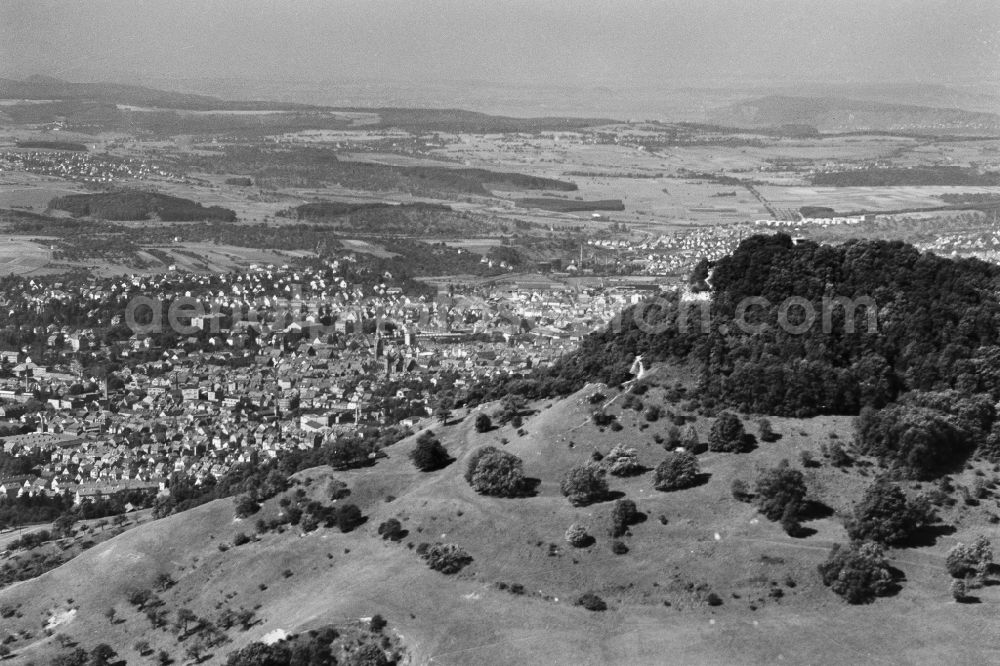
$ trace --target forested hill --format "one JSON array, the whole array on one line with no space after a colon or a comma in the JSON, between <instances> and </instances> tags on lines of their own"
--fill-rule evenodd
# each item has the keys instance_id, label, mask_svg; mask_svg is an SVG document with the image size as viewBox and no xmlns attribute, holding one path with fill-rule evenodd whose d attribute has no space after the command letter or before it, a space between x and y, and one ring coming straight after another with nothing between
<instances>
[{"instance_id":1,"label":"forested hill","mask_svg":"<svg viewBox=\"0 0 1000 666\"><path fill-rule=\"evenodd\" d=\"M864 406L883 407L905 392L956 390L965 395L984 392L994 401L1000 398L1000 306L997 299L998 267L977 260L945 259L899 242L852 241L838 247L805 242L795 245L788 235L752 236L713 268L709 326L703 330L697 304L686 304L689 326L678 328L678 297L657 304L640 304L628 310L605 331L586 337L579 351L538 377L513 383L506 389L529 395L562 393L594 380L616 384L630 377L629 368L636 354L648 361L677 361L695 365L701 372L700 402L707 408L726 406L749 412L802 416L820 413L856 413ZM870 298L877 306L877 329L869 331L864 307L856 311L854 334L845 330L844 308L832 308L829 332L824 332L821 313L823 297ZM781 302L792 296L807 299L816 311L816 323L798 335L777 325ZM746 322L767 324L763 332L747 332L734 324L739 303L750 297L766 298L770 306L755 305L746 311ZM802 308L789 308L789 323L800 324ZM637 316L660 327L649 333L636 324Z\"/></svg>"}]
</instances>

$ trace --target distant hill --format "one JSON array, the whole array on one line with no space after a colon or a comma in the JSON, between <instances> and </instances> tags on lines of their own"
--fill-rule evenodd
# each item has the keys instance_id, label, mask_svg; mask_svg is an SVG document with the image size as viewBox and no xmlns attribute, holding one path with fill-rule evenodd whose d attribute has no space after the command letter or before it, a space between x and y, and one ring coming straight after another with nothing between
<instances>
[{"instance_id":1,"label":"distant hill","mask_svg":"<svg viewBox=\"0 0 1000 666\"><path fill-rule=\"evenodd\" d=\"M195 111L227 111L242 110L298 112L305 117L285 129L291 131L305 127L325 127L330 125L330 119L315 115L316 111L377 113L380 119L377 126L397 128L415 132L466 132L470 133L564 131L618 122L607 118L544 117L526 118L499 116L459 109L326 107L286 102L260 101L230 101L207 95L173 92L133 85L113 83L74 83L51 77L35 75L22 80L0 79L0 99L42 100L64 102L60 105L34 105L11 116L14 122L51 122L54 116L77 118L83 111L93 114L95 105L105 123L115 123L114 110L110 105L125 105L160 110ZM205 119L185 118L184 132L196 133ZM158 120L152 117L132 119L133 124L144 126ZM289 119L282 114L267 121L289 124ZM248 123L247 118L228 118L230 124ZM217 119L210 119L215 124L210 129L222 132ZM260 123L262 118L250 118L249 122ZM167 121L178 123L177 118L171 117Z\"/></svg>"},{"instance_id":2,"label":"distant hill","mask_svg":"<svg viewBox=\"0 0 1000 666\"><path fill-rule=\"evenodd\" d=\"M47 76L34 75L22 80L0 79L0 98L36 100L86 100L106 103L190 110L271 109L303 108L304 105L268 102L231 102L208 96L166 91L132 85L112 83L74 83Z\"/></svg>"},{"instance_id":3,"label":"distant hill","mask_svg":"<svg viewBox=\"0 0 1000 666\"><path fill-rule=\"evenodd\" d=\"M717 124L751 128L763 128L787 125L808 125L827 132L864 131L895 131L983 133L1000 133L1000 115L994 113L972 112L959 109L885 103L836 97L806 97L773 95L739 102L709 112L709 121Z\"/></svg>"}]
</instances>

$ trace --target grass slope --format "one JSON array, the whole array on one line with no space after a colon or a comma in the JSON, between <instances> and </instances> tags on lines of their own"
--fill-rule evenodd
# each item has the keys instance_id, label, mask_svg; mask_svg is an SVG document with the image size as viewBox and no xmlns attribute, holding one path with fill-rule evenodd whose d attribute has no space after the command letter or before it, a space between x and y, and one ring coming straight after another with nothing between
<instances>
[{"instance_id":1,"label":"grass slope","mask_svg":"<svg viewBox=\"0 0 1000 666\"><path fill-rule=\"evenodd\" d=\"M792 539L749 506L730 498L732 478L754 479L756 466L769 466L806 448L815 452L830 432L848 435L849 418L771 419L783 439L743 455L708 453L699 457L703 471L712 475L704 485L670 494L653 491L649 473L626 479L611 477L611 489L628 495L648 517L623 538L631 552L613 555L606 530L612 502L574 508L560 494L559 481L564 471L619 442L638 448L642 463L652 468L664 455L651 438L669 427L665 418L646 426L641 413L618 408L622 398L603 388L624 429L602 432L590 421L589 387L526 418L523 437L506 428L478 435L469 416L450 426L431 425L457 461L439 472L417 473L407 456L415 437L389 448L389 458L368 469L334 473L322 468L298 474L310 496L322 497L331 475L346 482L369 521L349 535L326 528L300 538L295 528L222 552L216 547L239 531L251 532L255 518L235 522L230 501L219 501L126 532L41 577L0 590L0 606L18 606L22 617L3 620L6 633L28 628L35 637L13 645L20 662L43 663L57 648L41 627L54 612L79 609L55 630L90 646L99 639L113 644L130 664L141 659L130 647L141 638L181 659L183 648L173 633L155 629L124 600L129 589L150 586L158 573L168 572L178 583L161 595L172 609L185 606L211 619L223 608L255 608L261 622L245 632L230 630L233 642L215 650L207 663L221 663L228 652L275 630L301 631L333 621L382 613L411 650L413 663L729 664L734 663L990 663L1000 660L1000 651L991 637L1000 590L992 586L979 591L983 603L959 605L951 601L942 557L952 543L984 529L984 507L955 508L946 518L960 530L924 548L895 552L894 564L906 575L900 594L862 607L848 606L822 585L814 569L834 542L847 540L836 515L806 523L817 532L807 539ZM476 495L462 478L466 456L483 444L495 444L524 458L526 475L540 479L536 497L498 500ZM845 472L826 466L806 471L812 493L838 512L846 510L870 480L856 468ZM407 544L457 542L474 557L472 565L448 578L428 569ZM597 541L588 548L572 549L562 539L571 522L583 522ZM379 522L397 516L410 534L399 544L383 542L376 533ZM594 591L608 602L609 611L594 614L571 604L584 591ZM523 596L496 588L497 582L524 585ZM110 624L103 612L113 604L125 622ZM705 440L712 419L698 418L694 427ZM711 608L704 602L709 589L722 597L723 605ZM260 512L266 518L280 510L273 499ZM663 402L655 388L642 398L646 403Z\"/></svg>"}]
</instances>

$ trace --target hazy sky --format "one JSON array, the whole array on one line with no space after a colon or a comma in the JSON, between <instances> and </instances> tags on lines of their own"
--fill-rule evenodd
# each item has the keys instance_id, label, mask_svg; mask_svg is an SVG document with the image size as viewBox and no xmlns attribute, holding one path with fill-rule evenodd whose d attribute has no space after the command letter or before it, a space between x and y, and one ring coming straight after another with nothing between
<instances>
[{"instance_id":1,"label":"hazy sky","mask_svg":"<svg viewBox=\"0 0 1000 666\"><path fill-rule=\"evenodd\" d=\"M942 83L961 81L1000 81L1000 0L402 0L105 0L0 0L0 75L48 74L74 80L233 77L315 80L363 79L377 81L471 80L505 83L637 85L781 81L916 81Z\"/></svg>"}]
</instances>

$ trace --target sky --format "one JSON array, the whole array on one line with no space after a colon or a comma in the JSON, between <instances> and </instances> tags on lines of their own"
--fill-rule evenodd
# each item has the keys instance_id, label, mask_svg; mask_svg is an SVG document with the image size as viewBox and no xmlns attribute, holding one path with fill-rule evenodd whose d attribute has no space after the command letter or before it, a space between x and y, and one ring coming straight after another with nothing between
<instances>
[{"instance_id":1,"label":"sky","mask_svg":"<svg viewBox=\"0 0 1000 666\"><path fill-rule=\"evenodd\" d=\"M726 85L736 82L975 82L1000 87L1000 0L154 0L0 0L0 76L16 77L43 74L73 80L154 80L194 78L254 78L267 80L408 82L457 81L559 85Z\"/></svg>"}]
</instances>

